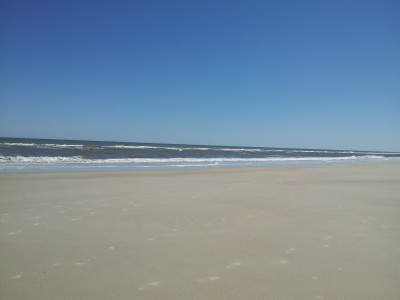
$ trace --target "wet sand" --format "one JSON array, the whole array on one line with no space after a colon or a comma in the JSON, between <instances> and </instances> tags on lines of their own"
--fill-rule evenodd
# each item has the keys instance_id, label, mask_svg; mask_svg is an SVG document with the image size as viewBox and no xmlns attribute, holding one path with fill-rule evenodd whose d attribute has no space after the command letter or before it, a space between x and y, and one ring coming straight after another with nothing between
<instances>
[{"instance_id":1,"label":"wet sand","mask_svg":"<svg viewBox=\"0 0 400 300\"><path fill-rule=\"evenodd\" d=\"M333 299L400 299L400 163L395 163L360 164L302 167L275 167L244 169L215 169L196 171L65 173L0 174L0 299L41 299L183 299Z\"/></svg>"}]
</instances>

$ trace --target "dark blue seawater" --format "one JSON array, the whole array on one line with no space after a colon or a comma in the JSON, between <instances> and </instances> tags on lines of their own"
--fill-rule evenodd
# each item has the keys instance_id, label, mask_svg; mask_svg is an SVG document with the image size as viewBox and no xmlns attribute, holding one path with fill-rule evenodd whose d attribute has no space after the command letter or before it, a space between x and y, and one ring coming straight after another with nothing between
<instances>
[{"instance_id":1,"label":"dark blue seawater","mask_svg":"<svg viewBox=\"0 0 400 300\"><path fill-rule=\"evenodd\" d=\"M0 138L0 172L55 171L104 170L129 170L197 168L218 167L234 167L283 164L306 164L344 162L377 161L394 159L400 161L400 153L374 151L335 150L246 147L197 145L136 143L118 142L33 139Z\"/></svg>"}]
</instances>

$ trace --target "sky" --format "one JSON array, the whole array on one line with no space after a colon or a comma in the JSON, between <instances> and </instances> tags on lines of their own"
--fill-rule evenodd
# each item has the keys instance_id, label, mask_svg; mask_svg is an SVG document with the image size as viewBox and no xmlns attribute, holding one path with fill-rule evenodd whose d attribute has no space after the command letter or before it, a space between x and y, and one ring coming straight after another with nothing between
<instances>
[{"instance_id":1,"label":"sky","mask_svg":"<svg viewBox=\"0 0 400 300\"><path fill-rule=\"evenodd\" d=\"M272 0L268 1L182 0L56 1L0 0L0 137L49 138L219 145L400 151L400 1L378 0L374 1Z\"/></svg>"}]
</instances>

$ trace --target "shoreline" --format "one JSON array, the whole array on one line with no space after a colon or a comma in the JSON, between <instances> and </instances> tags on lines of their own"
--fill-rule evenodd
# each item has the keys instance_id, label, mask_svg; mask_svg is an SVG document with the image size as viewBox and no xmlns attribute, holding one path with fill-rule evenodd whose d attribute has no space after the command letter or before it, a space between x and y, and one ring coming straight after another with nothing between
<instances>
[{"instance_id":1,"label":"shoreline","mask_svg":"<svg viewBox=\"0 0 400 300\"><path fill-rule=\"evenodd\" d=\"M400 162L378 162L300 166L283 166L240 168L214 168L199 170L96 172L0 173L0 242L2 249L0 256L0 297L7 299L61 300L66 299L219 299L361 299L398 299L400 292L397 279L400 275L400 242L398 238L400 227Z\"/></svg>"},{"instance_id":2,"label":"shoreline","mask_svg":"<svg viewBox=\"0 0 400 300\"><path fill-rule=\"evenodd\" d=\"M388 164L395 163L393 164L400 163L400 159L394 158L383 160L347 161L310 161L288 162L279 162L262 164L240 165L215 165L193 166L149 166L145 167L139 166L106 166L96 165L98 166L82 165L78 166L65 164L66 165L47 164L49 165L31 165L27 167L14 166L11 168L8 166L2 169L0 164L0 174L41 173L79 173L84 172L93 173L112 172L110 173L125 172L154 172L197 171L218 170L253 169L291 167L312 167L342 165Z\"/></svg>"}]
</instances>

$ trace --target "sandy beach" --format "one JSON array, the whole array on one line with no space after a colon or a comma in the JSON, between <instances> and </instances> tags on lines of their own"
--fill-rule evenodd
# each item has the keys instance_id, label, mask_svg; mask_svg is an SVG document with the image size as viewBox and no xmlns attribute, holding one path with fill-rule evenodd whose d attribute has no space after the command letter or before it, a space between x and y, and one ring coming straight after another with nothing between
<instances>
[{"instance_id":1,"label":"sandy beach","mask_svg":"<svg viewBox=\"0 0 400 300\"><path fill-rule=\"evenodd\" d=\"M215 169L191 171L43 173L0 174L0 298L5 300L118 299L305 299L361 299L400 299L400 163L382 163L289 167L267 167L247 169Z\"/></svg>"}]
</instances>

